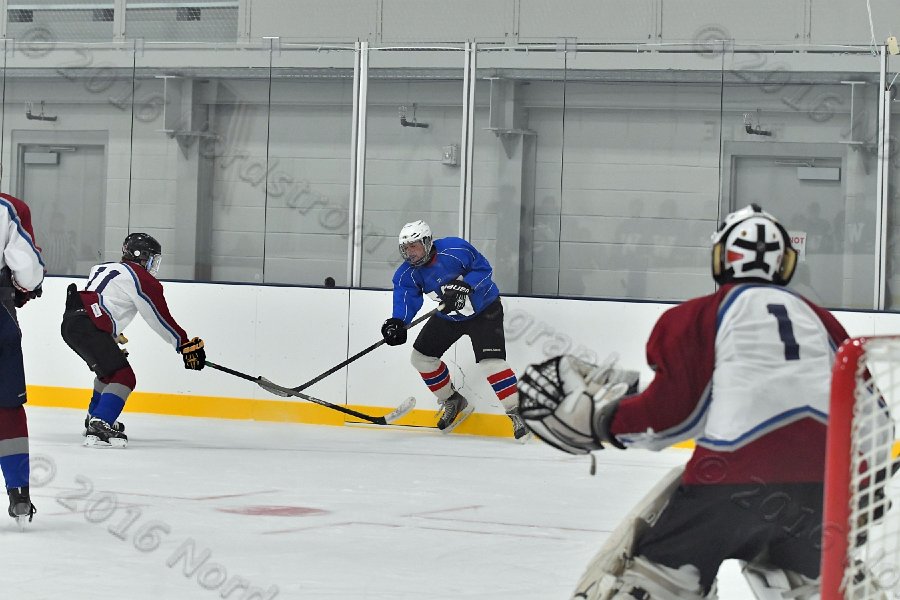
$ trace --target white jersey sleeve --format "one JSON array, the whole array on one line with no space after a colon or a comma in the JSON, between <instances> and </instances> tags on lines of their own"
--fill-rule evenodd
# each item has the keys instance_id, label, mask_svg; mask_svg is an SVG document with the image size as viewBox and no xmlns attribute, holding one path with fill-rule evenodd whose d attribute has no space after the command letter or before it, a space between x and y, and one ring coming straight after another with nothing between
<instances>
[{"instance_id":1,"label":"white jersey sleeve","mask_svg":"<svg viewBox=\"0 0 900 600\"><path fill-rule=\"evenodd\" d=\"M40 250L35 244L33 238L33 233L30 229L30 216L19 214L28 210L26 205L19 200L14 201L0 195L0 247L3 251L0 255L0 268L9 267L16 284L20 287L30 291L35 289L42 283L44 275L44 265Z\"/></svg>"}]
</instances>

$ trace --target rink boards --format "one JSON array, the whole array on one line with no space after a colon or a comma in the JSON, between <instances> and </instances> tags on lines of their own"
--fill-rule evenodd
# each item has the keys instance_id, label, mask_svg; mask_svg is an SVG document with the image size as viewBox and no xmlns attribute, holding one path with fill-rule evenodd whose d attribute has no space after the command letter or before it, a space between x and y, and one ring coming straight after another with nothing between
<instances>
[{"instance_id":1,"label":"rink boards","mask_svg":"<svg viewBox=\"0 0 900 600\"><path fill-rule=\"evenodd\" d=\"M208 359L254 376L261 375L283 386L298 386L379 340L381 323L391 314L390 291L165 282L169 310L190 336L197 335L205 339ZM528 364L562 353L573 353L589 360L604 359L609 352L618 352L620 365L641 370L644 384L653 378L644 358L644 345L656 319L672 305L668 303L509 297L503 298L508 359L517 374ZM255 384L209 369L198 373L184 370L179 355L138 317L127 329L129 358L137 375L137 391L130 397L126 411L192 416L343 425L345 415L301 400L273 396ZM30 405L85 408L90 395L93 375L61 339L59 329L67 284L73 281L83 286L83 279L47 278L43 298L29 303L20 313ZM402 347L381 347L309 388L306 392L321 399L375 414L384 414L408 396L417 397L417 408L399 423L412 426L434 426L437 405L408 359L418 327ZM457 387L477 405L476 413L456 431L463 434L511 436L509 422L475 361L467 338L461 339L444 357ZM836 315L852 336L900 333L900 314L836 311ZM434 306L426 299L423 312Z\"/></svg>"}]
</instances>

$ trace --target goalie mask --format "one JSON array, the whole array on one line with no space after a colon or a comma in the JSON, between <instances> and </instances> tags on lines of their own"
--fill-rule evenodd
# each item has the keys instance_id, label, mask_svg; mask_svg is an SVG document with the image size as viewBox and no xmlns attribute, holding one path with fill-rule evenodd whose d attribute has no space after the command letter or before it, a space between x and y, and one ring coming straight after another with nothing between
<instances>
[{"instance_id":1,"label":"goalie mask","mask_svg":"<svg viewBox=\"0 0 900 600\"><path fill-rule=\"evenodd\" d=\"M151 275L156 275L161 263L161 245L157 240L148 234L144 233L131 233L124 239L122 250L123 254L122 259L132 261L142 265Z\"/></svg>"},{"instance_id":2,"label":"goalie mask","mask_svg":"<svg viewBox=\"0 0 900 600\"><path fill-rule=\"evenodd\" d=\"M428 263L431 259L433 255L433 238L431 230L427 223L421 220L405 224L399 235L399 251L404 260L411 265L417 267Z\"/></svg>"},{"instance_id":3,"label":"goalie mask","mask_svg":"<svg viewBox=\"0 0 900 600\"><path fill-rule=\"evenodd\" d=\"M796 266L797 254L791 245L789 235L782 225L770 214L764 211L757 204L752 204L728 215L717 231L712 235L712 273L716 283L723 284L738 280L753 280L766 281L781 285L787 285L793 274Z\"/></svg>"}]
</instances>

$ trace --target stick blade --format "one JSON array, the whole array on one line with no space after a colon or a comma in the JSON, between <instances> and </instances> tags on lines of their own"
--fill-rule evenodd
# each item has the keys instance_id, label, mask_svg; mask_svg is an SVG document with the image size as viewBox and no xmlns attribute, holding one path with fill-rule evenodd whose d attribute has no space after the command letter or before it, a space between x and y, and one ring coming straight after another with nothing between
<instances>
[{"instance_id":1,"label":"stick blade","mask_svg":"<svg viewBox=\"0 0 900 600\"><path fill-rule=\"evenodd\" d=\"M257 380L258 385L265 390L275 395L283 397L290 397L294 395L291 390L288 390L261 376Z\"/></svg>"},{"instance_id":2,"label":"stick blade","mask_svg":"<svg viewBox=\"0 0 900 600\"><path fill-rule=\"evenodd\" d=\"M383 417L384 421L384 424L390 424L408 414L415 407L416 399L411 396L406 399L395 409Z\"/></svg>"}]
</instances>

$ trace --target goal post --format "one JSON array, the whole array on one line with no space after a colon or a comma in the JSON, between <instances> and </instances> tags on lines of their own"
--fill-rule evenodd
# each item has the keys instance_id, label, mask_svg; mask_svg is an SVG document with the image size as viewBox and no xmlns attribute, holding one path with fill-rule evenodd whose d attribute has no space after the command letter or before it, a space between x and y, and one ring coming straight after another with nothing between
<instances>
[{"instance_id":1,"label":"goal post","mask_svg":"<svg viewBox=\"0 0 900 600\"><path fill-rule=\"evenodd\" d=\"M822 548L821 600L892 600L900 597L900 476L891 478L897 468L900 443L897 436L900 413L900 336L875 336L849 339L838 349L833 370L827 440Z\"/></svg>"}]
</instances>

